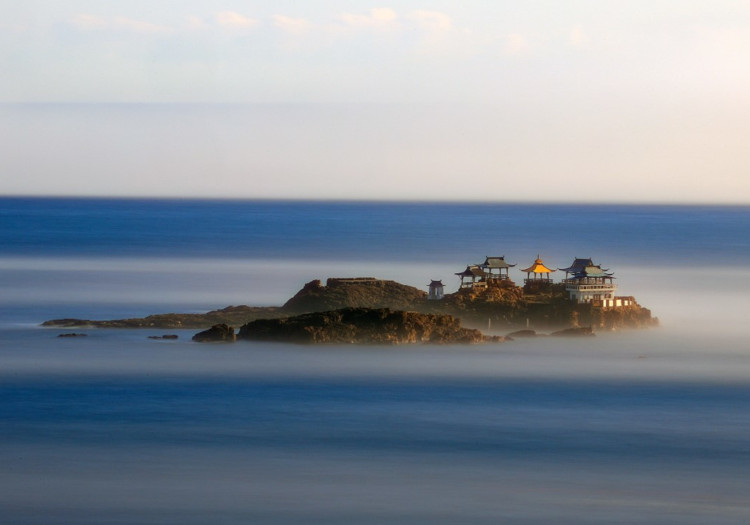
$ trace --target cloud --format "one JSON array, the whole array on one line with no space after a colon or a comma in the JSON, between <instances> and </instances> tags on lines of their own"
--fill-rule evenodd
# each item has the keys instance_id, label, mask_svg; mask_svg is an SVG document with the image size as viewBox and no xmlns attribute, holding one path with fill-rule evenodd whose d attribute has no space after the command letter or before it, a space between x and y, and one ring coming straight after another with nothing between
<instances>
[{"instance_id":1,"label":"cloud","mask_svg":"<svg viewBox=\"0 0 750 525\"><path fill-rule=\"evenodd\" d=\"M389 8L375 8L370 10L369 15L351 14L347 13L339 16L339 20L349 27L354 28L392 29L395 26L398 16L395 11Z\"/></svg>"},{"instance_id":2,"label":"cloud","mask_svg":"<svg viewBox=\"0 0 750 525\"><path fill-rule=\"evenodd\" d=\"M193 15L189 15L185 20L185 27L191 30L202 29L206 27L206 23L201 17Z\"/></svg>"},{"instance_id":3,"label":"cloud","mask_svg":"<svg viewBox=\"0 0 750 525\"><path fill-rule=\"evenodd\" d=\"M450 31L453 27L453 23L450 16L442 12L425 10L416 10L408 17L415 21L420 28L432 32L437 32Z\"/></svg>"},{"instance_id":4,"label":"cloud","mask_svg":"<svg viewBox=\"0 0 750 525\"><path fill-rule=\"evenodd\" d=\"M235 12L229 11L223 11L216 14L216 22L221 26L234 29L250 29L256 27L259 23L258 19L251 18Z\"/></svg>"},{"instance_id":5,"label":"cloud","mask_svg":"<svg viewBox=\"0 0 750 525\"><path fill-rule=\"evenodd\" d=\"M413 51L420 56L460 59L476 54L475 35L468 29L455 27L452 18L444 12L429 10L414 10L406 16L412 26L416 39Z\"/></svg>"},{"instance_id":6,"label":"cloud","mask_svg":"<svg viewBox=\"0 0 750 525\"><path fill-rule=\"evenodd\" d=\"M589 44L590 40L589 36L584 32L581 26L576 26L571 29L569 36L569 41L573 46L580 47L585 46Z\"/></svg>"},{"instance_id":7,"label":"cloud","mask_svg":"<svg viewBox=\"0 0 750 525\"><path fill-rule=\"evenodd\" d=\"M506 53L512 55L516 55L520 54L524 52L528 49L529 45L527 38L523 35L519 33L511 33L506 36L505 41L505 47L504 49Z\"/></svg>"},{"instance_id":8,"label":"cloud","mask_svg":"<svg viewBox=\"0 0 750 525\"><path fill-rule=\"evenodd\" d=\"M282 15L273 15L274 25L285 33L297 36L307 33L311 29L312 25L309 21L303 18L294 18Z\"/></svg>"}]
</instances>

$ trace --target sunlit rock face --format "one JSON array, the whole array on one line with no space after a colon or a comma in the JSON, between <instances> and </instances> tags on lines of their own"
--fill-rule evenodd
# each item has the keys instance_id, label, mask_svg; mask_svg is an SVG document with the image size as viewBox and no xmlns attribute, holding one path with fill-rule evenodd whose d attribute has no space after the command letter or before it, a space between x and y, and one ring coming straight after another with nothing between
<instances>
[{"instance_id":1,"label":"sunlit rock face","mask_svg":"<svg viewBox=\"0 0 750 525\"><path fill-rule=\"evenodd\" d=\"M309 282L282 307L283 311L294 314L299 313L327 311L344 308L388 308L400 310L413 310L415 305L427 299L427 293L419 289L390 280L385 280L366 277L362 278L329 278L324 286L319 279Z\"/></svg>"}]
</instances>

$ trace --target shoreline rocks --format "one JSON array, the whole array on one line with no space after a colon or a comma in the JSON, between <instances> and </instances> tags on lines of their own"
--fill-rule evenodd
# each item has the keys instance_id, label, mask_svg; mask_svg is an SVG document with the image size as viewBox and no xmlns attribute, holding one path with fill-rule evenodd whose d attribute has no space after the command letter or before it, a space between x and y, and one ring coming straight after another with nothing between
<instances>
[{"instance_id":1,"label":"shoreline rocks","mask_svg":"<svg viewBox=\"0 0 750 525\"><path fill-rule=\"evenodd\" d=\"M561 330L556 331L551 333L550 336L555 337L591 337L595 335L591 326L586 327L573 327Z\"/></svg>"},{"instance_id":2,"label":"shoreline rocks","mask_svg":"<svg viewBox=\"0 0 750 525\"><path fill-rule=\"evenodd\" d=\"M207 330L200 332L192 337L193 341L202 343L209 342L233 342L236 340L236 336L234 328L222 323L213 326Z\"/></svg>"},{"instance_id":3,"label":"shoreline rocks","mask_svg":"<svg viewBox=\"0 0 750 525\"><path fill-rule=\"evenodd\" d=\"M243 340L282 342L304 344L352 344L393 345L422 343L441 344L472 344L492 342L501 342L503 338L483 335L479 330L461 327L461 321L450 315L423 314L415 312L395 311L387 308L346 308L332 311L302 314L294 317L253 321L242 326L236 338Z\"/></svg>"},{"instance_id":4,"label":"shoreline rocks","mask_svg":"<svg viewBox=\"0 0 750 525\"><path fill-rule=\"evenodd\" d=\"M93 320L68 318L49 320L42 323L42 327L73 328L87 327L104 328L136 328L177 329L208 328L217 324L241 325L253 319L278 317L286 314L278 307L263 307L240 305L238 306L229 306L224 308L203 313L178 313L156 314L140 318L133 318L109 320Z\"/></svg>"}]
</instances>

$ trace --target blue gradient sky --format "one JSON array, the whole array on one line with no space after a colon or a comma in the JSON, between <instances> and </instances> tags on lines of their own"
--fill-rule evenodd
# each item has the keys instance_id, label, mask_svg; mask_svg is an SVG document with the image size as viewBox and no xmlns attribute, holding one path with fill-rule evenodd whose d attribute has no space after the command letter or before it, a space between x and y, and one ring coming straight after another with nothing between
<instances>
[{"instance_id":1,"label":"blue gradient sky","mask_svg":"<svg viewBox=\"0 0 750 525\"><path fill-rule=\"evenodd\" d=\"M750 203L750 3L738 1L576 1L496 2L451 0L382 4L360 1L184 1L29 0L0 2L3 16L0 22L0 133L3 164L0 181L1 194L208 196L212 197L684 202Z\"/></svg>"}]
</instances>

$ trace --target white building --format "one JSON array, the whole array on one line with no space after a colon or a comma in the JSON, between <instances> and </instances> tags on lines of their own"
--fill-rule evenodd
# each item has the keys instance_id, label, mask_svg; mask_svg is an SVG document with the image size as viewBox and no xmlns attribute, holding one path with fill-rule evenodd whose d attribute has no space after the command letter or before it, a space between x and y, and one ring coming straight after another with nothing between
<instances>
[{"instance_id":1,"label":"white building","mask_svg":"<svg viewBox=\"0 0 750 525\"><path fill-rule=\"evenodd\" d=\"M576 258L571 266L560 270L566 272L566 277L563 282L571 300L580 303L590 303L602 307L617 307L626 306L634 302L632 297L614 297L618 286L613 282L614 278L613 273L608 273L608 269L602 269L600 265L594 265L592 260Z\"/></svg>"}]
</instances>

